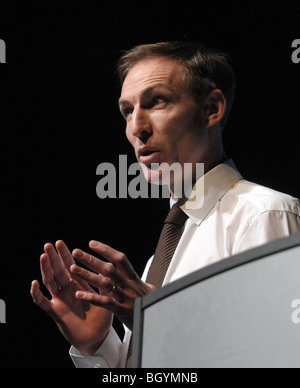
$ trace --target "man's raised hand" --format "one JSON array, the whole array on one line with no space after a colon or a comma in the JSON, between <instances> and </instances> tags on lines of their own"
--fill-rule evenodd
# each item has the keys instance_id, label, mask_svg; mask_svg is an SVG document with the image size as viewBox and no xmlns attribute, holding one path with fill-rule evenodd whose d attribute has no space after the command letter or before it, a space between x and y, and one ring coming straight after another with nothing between
<instances>
[{"instance_id":1,"label":"man's raised hand","mask_svg":"<svg viewBox=\"0 0 300 388\"><path fill-rule=\"evenodd\" d=\"M40 263L42 279L51 296L50 300L42 293L38 280L33 280L30 292L35 303L50 315L54 319L63 335L73 345L84 355L90 355L94 353L104 340L111 328L113 317L113 313L108 310L89 303L89 301L76 297L77 293L83 292L89 295L97 295L86 281L70 272L70 268L75 263L69 249L63 241L57 241L55 247L49 243L45 244L44 248L44 252L41 256Z\"/></svg>"},{"instance_id":2,"label":"man's raised hand","mask_svg":"<svg viewBox=\"0 0 300 388\"><path fill-rule=\"evenodd\" d=\"M130 263L125 254L116 250L105 244L95 241L91 241L89 245L92 250L108 261L106 262L96 257L79 249L75 249L72 253L74 257L92 271L89 271L75 264L70 265L71 273L99 290L99 293L95 293L92 289L77 290L76 296L79 300L87 302L95 306L103 307L112 313L131 330L133 326L133 315L134 301L137 297L141 297L153 291L155 287L142 281L136 273Z\"/></svg>"}]
</instances>

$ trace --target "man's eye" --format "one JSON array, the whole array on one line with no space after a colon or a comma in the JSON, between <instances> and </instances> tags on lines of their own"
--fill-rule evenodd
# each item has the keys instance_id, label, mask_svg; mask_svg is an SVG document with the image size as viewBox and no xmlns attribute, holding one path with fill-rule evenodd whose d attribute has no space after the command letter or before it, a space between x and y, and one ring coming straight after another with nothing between
<instances>
[{"instance_id":1,"label":"man's eye","mask_svg":"<svg viewBox=\"0 0 300 388\"><path fill-rule=\"evenodd\" d=\"M127 118L131 113L132 115L132 110L133 112L132 108L126 108L123 113L124 117Z\"/></svg>"},{"instance_id":2,"label":"man's eye","mask_svg":"<svg viewBox=\"0 0 300 388\"><path fill-rule=\"evenodd\" d=\"M159 105L164 102L164 99L161 97L155 97L153 100L153 105Z\"/></svg>"}]
</instances>

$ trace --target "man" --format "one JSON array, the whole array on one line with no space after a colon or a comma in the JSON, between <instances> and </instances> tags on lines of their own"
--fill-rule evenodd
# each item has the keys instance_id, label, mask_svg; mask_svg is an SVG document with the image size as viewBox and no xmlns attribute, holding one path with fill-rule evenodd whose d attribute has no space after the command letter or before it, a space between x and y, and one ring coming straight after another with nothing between
<instances>
[{"instance_id":1,"label":"man","mask_svg":"<svg viewBox=\"0 0 300 388\"><path fill-rule=\"evenodd\" d=\"M138 161L144 164L144 174L149 181L160 180L162 171L152 165L165 163L169 165L190 163L192 167L190 177L182 176L182 186L187 178L192 179L194 190L203 187L203 195L195 201L183 197L175 207L186 217L181 237L163 276L163 285L217 261L254 247L291 234L300 230L300 201L291 197L243 180L232 161L228 159L222 144L222 133L232 106L234 94L234 76L225 54L209 51L199 44L167 42L157 44L137 46L123 55L119 62L119 72L122 89L119 102L120 110L126 121L126 134L135 151ZM99 256L103 257L106 262L77 248L71 254L63 241L58 241L55 248L51 243L46 244L40 260L43 281L53 297L51 301L43 295L37 281L32 282L31 293L34 301L54 319L64 335L72 345L70 352L76 367L125 367L132 327L134 299L155 290L155 277L149 282L146 274L152 273L155 260L149 259L142 280L138 277L124 254L100 242L91 241L89 247ZM125 339L121 342L111 325L114 314L126 327ZM170 183L171 205L178 201L174 179ZM205 176L196 176L197 163L204 163ZM73 257L91 270L87 270L75 264ZM99 294L89 286L99 289Z\"/></svg>"}]
</instances>

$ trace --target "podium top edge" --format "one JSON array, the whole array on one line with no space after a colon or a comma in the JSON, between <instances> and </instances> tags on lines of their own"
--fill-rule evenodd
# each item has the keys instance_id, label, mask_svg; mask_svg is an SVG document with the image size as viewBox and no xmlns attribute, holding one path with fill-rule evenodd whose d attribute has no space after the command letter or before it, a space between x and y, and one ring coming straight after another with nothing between
<instances>
[{"instance_id":1,"label":"podium top edge","mask_svg":"<svg viewBox=\"0 0 300 388\"><path fill-rule=\"evenodd\" d=\"M269 256L296 247L300 245L300 231L290 236L280 239L275 240L271 242L254 248L224 259L194 272L177 280L141 298L139 306L142 310L147 308L161 300L171 295L206 279L243 265Z\"/></svg>"}]
</instances>

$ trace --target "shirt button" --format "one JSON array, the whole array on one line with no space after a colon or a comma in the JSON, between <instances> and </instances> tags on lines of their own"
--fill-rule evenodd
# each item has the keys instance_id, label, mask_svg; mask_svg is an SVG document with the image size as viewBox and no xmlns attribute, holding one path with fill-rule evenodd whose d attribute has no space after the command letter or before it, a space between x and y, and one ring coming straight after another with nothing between
<instances>
[{"instance_id":1,"label":"shirt button","mask_svg":"<svg viewBox=\"0 0 300 388\"><path fill-rule=\"evenodd\" d=\"M94 368L101 368L101 364L94 364Z\"/></svg>"}]
</instances>

